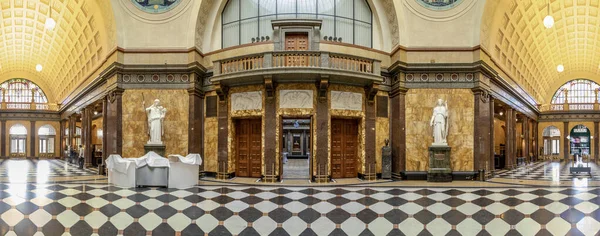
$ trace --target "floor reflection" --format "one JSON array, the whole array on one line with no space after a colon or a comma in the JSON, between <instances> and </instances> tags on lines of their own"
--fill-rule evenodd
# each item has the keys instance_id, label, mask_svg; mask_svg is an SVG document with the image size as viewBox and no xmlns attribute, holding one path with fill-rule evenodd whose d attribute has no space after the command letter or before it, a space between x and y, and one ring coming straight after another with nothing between
<instances>
[{"instance_id":1,"label":"floor reflection","mask_svg":"<svg viewBox=\"0 0 600 236\"><path fill-rule=\"evenodd\" d=\"M500 170L495 173L496 178L518 179L523 180L539 180L550 181L554 183L558 183L566 181L572 182L578 186L587 186L586 182L591 181L600 181L600 169L598 165L592 162L587 163L583 162L562 162L544 161L546 162L541 162L525 165L512 170ZM581 173L570 173L570 167L578 166L591 167L591 174L583 172Z\"/></svg>"}]
</instances>

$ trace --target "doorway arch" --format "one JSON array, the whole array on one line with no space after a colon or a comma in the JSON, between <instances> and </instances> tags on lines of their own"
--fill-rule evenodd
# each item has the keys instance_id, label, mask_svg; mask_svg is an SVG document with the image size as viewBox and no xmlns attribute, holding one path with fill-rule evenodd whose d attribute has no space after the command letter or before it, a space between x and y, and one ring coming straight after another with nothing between
<instances>
[{"instance_id":1,"label":"doorway arch","mask_svg":"<svg viewBox=\"0 0 600 236\"><path fill-rule=\"evenodd\" d=\"M572 128L569 135L568 139L570 143L570 155L590 155L590 143L591 134L589 129L585 125L579 124Z\"/></svg>"},{"instance_id":2,"label":"doorway arch","mask_svg":"<svg viewBox=\"0 0 600 236\"><path fill-rule=\"evenodd\" d=\"M560 129L559 129L555 126L549 126L544 129L542 133L543 139L543 155L559 155L560 151L560 138L561 134Z\"/></svg>"},{"instance_id":3,"label":"doorway arch","mask_svg":"<svg viewBox=\"0 0 600 236\"><path fill-rule=\"evenodd\" d=\"M9 146L10 153L10 157L24 157L26 156L27 140L27 136L28 132L26 127L24 125L20 124L15 124L9 129L10 143L10 148Z\"/></svg>"},{"instance_id":4,"label":"doorway arch","mask_svg":"<svg viewBox=\"0 0 600 236\"><path fill-rule=\"evenodd\" d=\"M42 126L38 129L39 145L39 153L40 157L49 158L51 158L55 156L55 146L56 130L50 125L47 124Z\"/></svg>"}]
</instances>

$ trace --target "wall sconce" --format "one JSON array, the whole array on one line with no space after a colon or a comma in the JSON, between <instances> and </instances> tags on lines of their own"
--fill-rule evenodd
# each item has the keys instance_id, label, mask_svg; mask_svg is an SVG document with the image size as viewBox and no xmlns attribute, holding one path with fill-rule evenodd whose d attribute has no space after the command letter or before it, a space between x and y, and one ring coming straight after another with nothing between
<instances>
[{"instance_id":1,"label":"wall sconce","mask_svg":"<svg viewBox=\"0 0 600 236\"><path fill-rule=\"evenodd\" d=\"M567 137L566 135L566 139L569 139L569 141L571 137L570 136L569 134Z\"/></svg>"}]
</instances>

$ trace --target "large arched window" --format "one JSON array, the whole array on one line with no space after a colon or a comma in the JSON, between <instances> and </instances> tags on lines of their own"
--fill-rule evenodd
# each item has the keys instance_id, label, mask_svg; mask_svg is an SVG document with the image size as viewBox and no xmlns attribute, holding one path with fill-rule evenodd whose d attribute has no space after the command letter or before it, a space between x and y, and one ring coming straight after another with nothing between
<instances>
[{"instance_id":1,"label":"large arched window","mask_svg":"<svg viewBox=\"0 0 600 236\"><path fill-rule=\"evenodd\" d=\"M594 103L599 99L596 92L600 86L596 83L589 80L579 79L577 80L573 80L568 82L559 88L555 94L552 99L552 104L577 103Z\"/></svg>"},{"instance_id":2,"label":"large arched window","mask_svg":"<svg viewBox=\"0 0 600 236\"><path fill-rule=\"evenodd\" d=\"M252 38L268 36L272 38L272 31L271 20L278 19L322 19L321 37L328 36L340 38L342 42L368 47L372 47L372 12L366 0L229 0L222 13L222 48L253 42Z\"/></svg>"},{"instance_id":3,"label":"large arched window","mask_svg":"<svg viewBox=\"0 0 600 236\"><path fill-rule=\"evenodd\" d=\"M31 103L33 98L34 103L49 103L43 91L34 83L26 79L12 79L0 84L0 102L15 103Z\"/></svg>"}]
</instances>

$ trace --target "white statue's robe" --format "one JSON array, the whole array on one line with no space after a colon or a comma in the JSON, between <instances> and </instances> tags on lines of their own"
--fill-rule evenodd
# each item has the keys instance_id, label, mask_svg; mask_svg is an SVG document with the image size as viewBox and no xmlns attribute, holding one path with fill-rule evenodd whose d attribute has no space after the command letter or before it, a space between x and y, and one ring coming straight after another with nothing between
<instances>
[{"instance_id":1,"label":"white statue's robe","mask_svg":"<svg viewBox=\"0 0 600 236\"><path fill-rule=\"evenodd\" d=\"M434 145L446 145L447 143L447 133L446 124L448 113L446 107L442 106L438 106L434 108L433 113L433 129Z\"/></svg>"},{"instance_id":2,"label":"white statue's robe","mask_svg":"<svg viewBox=\"0 0 600 236\"><path fill-rule=\"evenodd\" d=\"M148 115L148 122L150 141L149 139L148 144L163 144L161 139L163 131L162 122L166 113L166 109L161 106L151 106L145 109Z\"/></svg>"}]
</instances>

